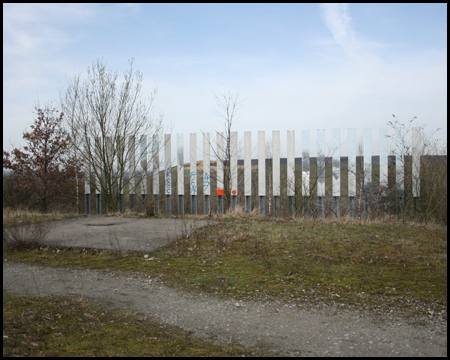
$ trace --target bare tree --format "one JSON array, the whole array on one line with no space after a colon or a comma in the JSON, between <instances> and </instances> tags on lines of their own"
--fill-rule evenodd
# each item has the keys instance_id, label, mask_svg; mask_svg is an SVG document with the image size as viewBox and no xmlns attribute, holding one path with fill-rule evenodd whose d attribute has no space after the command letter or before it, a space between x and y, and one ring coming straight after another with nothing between
<instances>
[{"instance_id":1,"label":"bare tree","mask_svg":"<svg viewBox=\"0 0 450 360\"><path fill-rule=\"evenodd\" d=\"M158 89L154 89L148 97L144 98L142 89L143 77L141 73L133 70L133 58L129 62L130 67L128 71L124 72L123 80L119 82L117 73L108 69L102 60L96 60L87 71L87 76L83 81L79 74L68 80L68 85L65 91L60 92L61 105L67 115L66 124L70 131L73 148L77 155L83 159L85 164L89 165L96 178L98 188L101 192L108 212L113 212L117 211L121 190L124 186L124 175L135 178L136 173L135 154L147 153L152 135L158 135L162 140L163 126L163 118L160 113L156 118L153 114L155 97ZM135 137L148 136L149 142L142 146L143 142ZM142 178L136 180L136 187L140 182Z\"/></svg>"},{"instance_id":2,"label":"bare tree","mask_svg":"<svg viewBox=\"0 0 450 360\"><path fill-rule=\"evenodd\" d=\"M425 132L426 124L418 125L416 115L404 124L394 113L393 120L387 123L394 133L390 138L393 145L390 151L391 156L396 156L396 181L400 183L403 190L405 213L404 220L408 217L418 217L425 221L436 220L447 224L447 152L446 139L442 140L435 137L442 135L439 128L429 133ZM413 144L416 135L420 140L416 145L415 154L417 158L414 163ZM399 184L397 183L393 190L394 194L398 196L398 190ZM420 203L413 202L420 198Z\"/></svg>"},{"instance_id":3,"label":"bare tree","mask_svg":"<svg viewBox=\"0 0 450 360\"><path fill-rule=\"evenodd\" d=\"M214 94L216 107L214 113L222 119L224 131L222 135L218 131L217 136L223 136L223 148L221 149L222 156L214 149L218 164L219 162L223 165L224 185L224 193L225 207L226 209L230 208L231 198L231 160L232 152L231 145L232 147L231 139L234 126L238 123L238 112L242 103L239 99L239 93L233 94L230 90L226 93L223 93L219 95Z\"/></svg>"},{"instance_id":4,"label":"bare tree","mask_svg":"<svg viewBox=\"0 0 450 360\"><path fill-rule=\"evenodd\" d=\"M62 94L61 103L61 107L63 108L66 115L66 125L67 123L71 141L72 144L77 144L80 137L78 129L74 120L80 117L78 113L81 111L78 107L80 99L80 75L75 75L71 83L64 94ZM80 179L79 173L80 169L77 167L75 180L76 188L76 205L77 213L80 214L81 212L79 187ZM75 146L71 146L69 150L76 162L76 166L78 166L78 159L81 159L79 148Z\"/></svg>"}]
</instances>

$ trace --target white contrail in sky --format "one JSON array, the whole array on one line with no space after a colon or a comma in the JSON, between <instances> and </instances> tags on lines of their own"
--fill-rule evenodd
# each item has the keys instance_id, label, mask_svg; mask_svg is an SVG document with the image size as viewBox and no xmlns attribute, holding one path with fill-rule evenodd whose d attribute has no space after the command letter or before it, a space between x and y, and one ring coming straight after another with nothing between
<instances>
[{"instance_id":1,"label":"white contrail in sky","mask_svg":"<svg viewBox=\"0 0 450 360\"><path fill-rule=\"evenodd\" d=\"M325 24L331 32L334 39L350 56L356 55L356 52L359 46L351 23L351 19L348 7L348 4L340 3L325 3L321 4L322 14Z\"/></svg>"}]
</instances>

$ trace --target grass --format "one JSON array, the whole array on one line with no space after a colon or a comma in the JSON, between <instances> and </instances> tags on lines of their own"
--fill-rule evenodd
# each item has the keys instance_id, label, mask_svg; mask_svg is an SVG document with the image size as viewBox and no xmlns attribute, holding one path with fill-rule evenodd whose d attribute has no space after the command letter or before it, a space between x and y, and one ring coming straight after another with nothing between
<instances>
[{"instance_id":1,"label":"grass","mask_svg":"<svg viewBox=\"0 0 450 360\"><path fill-rule=\"evenodd\" d=\"M314 299L327 302L337 301L352 304L370 303L377 304L380 296L384 299L395 299L398 295L436 306L446 306L447 280L447 228L439 226L371 222L367 224L323 221L269 220L256 217L227 217L219 219L219 224L198 229L188 238L182 238L169 245L150 253L121 251L120 257L115 250L53 248L45 246L27 251L14 251L4 248L4 256L9 260L45 266L108 269L143 273L158 276L168 284L191 291L201 291L218 295L227 298L257 298L263 296L285 300L305 301L314 293Z\"/></svg>"},{"instance_id":2,"label":"grass","mask_svg":"<svg viewBox=\"0 0 450 360\"><path fill-rule=\"evenodd\" d=\"M294 302L300 306L331 304L368 309L381 307L383 311L404 310L412 314L429 309L446 315L447 305L447 227L437 225L409 223L390 221L372 221L361 223L343 219L336 221L282 219L276 220L251 216L228 215L217 218L218 224L198 229L188 237L184 236L169 245L149 253L91 249L72 249L43 246L25 251L15 251L4 247L4 258L36 265L55 267L68 267L116 270L149 275L162 279L166 285L193 292L201 292L228 299L257 300L279 300L283 302ZM192 219L203 218L199 216L186 217Z\"/></svg>"},{"instance_id":3,"label":"grass","mask_svg":"<svg viewBox=\"0 0 450 360\"><path fill-rule=\"evenodd\" d=\"M76 357L105 356L149 356L153 357L166 356L261 356L265 354L257 350L245 349L234 344L224 345L215 344L208 341L193 337L188 333L172 325L162 326L154 321L120 311L102 308L84 301L66 296L42 296L20 295L3 292L3 356L43 356L47 357L58 356Z\"/></svg>"},{"instance_id":4,"label":"grass","mask_svg":"<svg viewBox=\"0 0 450 360\"><path fill-rule=\"evenodd\" d=\"M232 218L221 221L218 225L197 230L192 238L180 240L151 254L156 259L146 265L152 274L157 274L173 285L234 298L266 298L307 302L309 298L315 301L345 303L355 305L377 305L382 301L408 297L420 302L431 303L439 307L446 307L447 293L447 228L377 224L368 225L288 220L275 221L247 218Z\"/></svg>"},{"instance_id":5,"label":"grass","mask_svg":"<svg viewBox=\"0 0 450 360\"><path fill-rule=\"evenodd\" d=\"M81 216L85 215L78 215L75 213L63 213L57 212L41 213L36 211L32 211L24 209L17 209L3 208L3 227L6 228L25 225L30 224L35 224L43 222L59 220Z\"/></svg>"}]
</instances>

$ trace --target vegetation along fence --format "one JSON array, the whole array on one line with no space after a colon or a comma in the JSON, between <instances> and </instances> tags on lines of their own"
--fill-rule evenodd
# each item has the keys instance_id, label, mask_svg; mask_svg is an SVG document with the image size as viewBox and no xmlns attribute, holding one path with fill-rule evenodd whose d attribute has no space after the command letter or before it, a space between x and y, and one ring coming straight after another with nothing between
<instances>
[{"instance_id":1,"label":"vegetation along fence","mask_svg":"<svg viewBox=\"0 0 450 360\"><path fill-rule=\"evenodd\" d=\"M339 217L344 215L370 217L392 215L401 216L407 211L412 214L420 212L421 206L438 206L426 198L426 204L421 201L432 185L427 177L430 172L436 174L447 156L425 156L421 128L413 126L411 140L400 145L388 136L388 128L380 128L377 137L373 140L371 128L362 129L363 136L357 142L356 129L341 130L333 128L331 135L331 145L325 141L325 130L319 129L316 134L317 156L311 156L311 130L301 130L301 157L295 157L295 130L287 130L286 145L287 157L280 157L280 131L273 131L271 141L266 141L265 131L258 131L257 144L252 152L257 152L257 158L252 158L251 132L243 132L243 159L238 160L238 132L231 132L229 137L218 131L214 144L210 138L210 133L200 134L203 147L199 147L197 134L190 133L189 162L185 162L183 134L177 134L177 147L176 166L172 160L172 138L170 134L165 135L161 148L158 136L153 136L151 144L147 144L146 135L140 138L141 151L138 164L135 163L135 150L131 152L128 171L123 182L118 210L144 211L154 214L162 213L171 214L223 213L241 208L248 212L257 212L265 216L296 216ZM101 204L102 195L96 180L90 176L85 178L86 212L102 213ZM378 145L379 155L372 155L372 145ZM164 153L164 167L160 169L160 153ZM91 186L94 190L95 206L91 202ZM197 153L201 151L203 160L198 160ZM348 155L341 156L344 145ZM345 141L341 141L341 134L347 135Z\"/></svg>"}]
</instances>

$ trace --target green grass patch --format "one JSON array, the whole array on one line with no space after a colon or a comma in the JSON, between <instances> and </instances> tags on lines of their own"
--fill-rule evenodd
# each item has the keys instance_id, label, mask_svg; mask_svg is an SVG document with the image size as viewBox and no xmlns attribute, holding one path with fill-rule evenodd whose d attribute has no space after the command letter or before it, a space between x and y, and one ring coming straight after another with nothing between
<instances>
[{"instance_id":1,"label":"green grass patch","mask_svg":"<svg viewBox=\"0 0 450 360\"><path fill-rule=\"evenodd\" d=\"M189 333L171 325L162 326L156 322L120 311L102 308L84 301L66 296L42 296L20 295L3 292L3 356L71 356L83 357L92 356L148 356L152 357L167 356L263 356L269 354L256 350L247 349L234 345L221 345L191 336Z\"/></svg>"}]
</instances>

